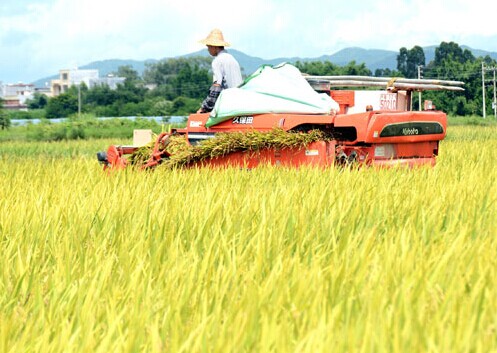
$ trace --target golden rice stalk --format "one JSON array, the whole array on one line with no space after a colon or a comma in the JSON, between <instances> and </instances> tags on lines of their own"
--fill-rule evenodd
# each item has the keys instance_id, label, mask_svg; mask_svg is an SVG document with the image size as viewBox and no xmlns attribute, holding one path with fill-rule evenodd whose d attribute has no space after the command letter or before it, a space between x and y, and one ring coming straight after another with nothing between
<instances>
[{"instance_id":1,"label":"golden rice stalk","mask_svg":"<svg viewBox=\"0 0 497 353\"><path fill-rule=\"evenodd\" d=\"M151 142L137 149L127 160L134 166L140 166L146 164L152 154L155 143L157 136L154 136ZM184 136L180 135L173 135L169 137L168 143L166 146L160 145L159 148L161 151L165 150L173 155L182 151L189 148L189 146Z\"/></svg>"},{"instance_id":2,"label":"golden rice stalk","mask_svg":"<svg viewBox=\"0 0 497 353\"><path fill-rule=\"evenodd\" d=\"M295 148L302 148L312 142L327 139L323 131L313 130L307 133L287 132L280 128L276 128L267 132L262 132L254 130L247 132L221 133L215 135L216 137L204 141L198 145L189 147L182 150L178 150L167 160L162 164L168 168L180 168L193 163L224 156L230 153L242 151L256 151L268 148L276 149Z\"/></svg>"},{"instance_id":3,"label":"golden rice stalk","mask_svg":"<svg viewBox=\"0 0 497 353\"><path fill-rule=\"evenodd\" d=\"M171 154L170 158L163 162L162 166L172 169L184 167L193 163L224 156L230 153L242 151L256 151L268 148L276 149L295 148L302 148L312 142L328 139L327 137L321 130L313 130L307 133L297 132L287 132L280 128L275 128L267 132L262 132L254 130L247 132L219 133L213 138L206 140L195 146L189 146L184 136L170 136L170 142L164 149ZM138 149L129 159L132 165L144 165L153 151L154 141Z\"/></svg>"}]
</instances>

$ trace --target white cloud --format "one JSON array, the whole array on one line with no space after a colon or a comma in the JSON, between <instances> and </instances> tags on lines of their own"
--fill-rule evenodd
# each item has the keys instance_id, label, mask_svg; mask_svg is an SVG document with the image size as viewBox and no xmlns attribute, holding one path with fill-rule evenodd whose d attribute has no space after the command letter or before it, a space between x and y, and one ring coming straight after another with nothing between
<instances>
[{"instance_id":1,"label":"white cloud","mask_svg":"<svg viewBox=\"0 0 497 353\"><path fill-rule=\"evenodd\" d=\"M315 0L303 3L299 0L254 0L248 3L234 0L219 0L214 3L203 0L145 0L130 2L111 0L17 0L0 5L0 52L7 53L0 57L0 80L12 80L14 74L18 80L34 79L56 73L61 68L112 58L135 59L160 58L180 55L203 49L198 41L206 36L212 28L221 28L227 41L231 42L234 48L254 56L269 58L298 56L313 57L332 53L349 46L395 50L401 47L437 45L442 41L449 41L491 51L497 51L497 42L489 40L497 35L493 19L497 10L497 3L488 4L482 0L399 0L368 2L353 0L338 3L327 0Z\"/></svg>"}]
</instances>

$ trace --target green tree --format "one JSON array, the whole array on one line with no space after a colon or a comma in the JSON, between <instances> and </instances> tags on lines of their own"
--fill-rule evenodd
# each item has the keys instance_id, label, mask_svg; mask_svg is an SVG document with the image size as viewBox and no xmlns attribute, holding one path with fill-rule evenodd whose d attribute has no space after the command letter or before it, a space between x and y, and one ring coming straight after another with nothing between
<instances>
[{"instance_id":1,"label":"green tree","mask_svg":"<svg viewBox=\"0 0 497 353\"><path fill-rule=\"evenodd\" d=\"M190 58L183 58L163 60L152 64L148 64L143 74L144 82L154 84L158 87L149 94L152 96L161 96L168 100L173 100L178 97L183 96L193 98L203 98L207 93L212 81L212 76L209 74L211 59L204 57L194 57Z\"/></svg>"},{"instance_id":2,"label":"green tree","mask_svg":"<svg viewBox=\"0 0 497 353\"><path fill-rule=\"evenodd\" d=\"M57 118L67 117L78 112L78 100L77 95L67 92L59 95L50 99L46 107L46 116L48 119Z\"/></svg>"},{"instance_id":3,"label":"green tree","mask_svg":"<svg viewBox=\"0 0 497 353\"><path fill-rule=\"evenodd\" d=\"M194 99L185 97L179 97L173 100L171 110L169 115L179 115L177 116L187 115L194 111L196 111L200 105L200 104L199 100Z\"/></svg>"},{"instance_id":4,"label":"green tree","mask_svg":"<svg viewBox=\"0 0 497 353\"><path fill-rule=\"evenodd\" d=\"M366 67L365 63L358 64L357 65L355 61L350 61L347 65L339 69L340 75L350 75L367 76L371 76L372 72Z\"/></svg>"},{"instance_id":5,"label":"green tree","mask_svg":"<svg viewBox=\"0 0 497 353\"><path fill-rule=\"evenodd\" d=\"M397 57L397 69L404 77L409 78L418 78L418 66L425 66L425 55L423 49L419 46L415 46L409 50L404 47L400 48L399 54Z\"/></svg>"},{"instance_id":6,"label":"green tree","mask_svg":"<svg viewBox=\"0 0 497 353\"><path fill-rule=\"evenodd\" d=\"M199 57L183 58L173 58L162 60L156 63L147 63L143 76L144 81L147 83L152 83L160 85L169 83L170 79L178 75L181 70L185 65L196 66L201 69L209 71L212 60L211 58L197 56Z\"/></svg>"},{"instance_id":7,"label":"green tree","mask_svg":"<svg viewBox=\"0 0 497 353\"><path fill-rule=\"evenodd\" d=\"M440 46L435 49L435 55L433 63L434 66L442 66L444 61L455 62L463 64L469 61L473 61L476 59L471 52L467 49L462 49L457 43L451 42L441 42Z\"/></svg>"},{"instance_id":8,"label":"green tree","mask_svg":"<svg viewBox=\"0 0 497 353\"><path fill-rule=\"evenodd\" d=\"M459 45L453 42L448 43L443 42L435 50L435 58L425 67L425 77L444 80L455 80L465 82L464 88L464 92L441 91L439 92L426 92L423 96L424 99L432 100L436 106L450 114L461 115L478 115L482 114L481 62L485 60L490 63L496 63L490 57L476 59L470 51L461 49Z\"/></svg>"},{"instance_id":9,"label":"green tree","mask_svg":"<svg viewBox=\"0 0 497 353\"><path fill-rule=\"evenodd\" d=\"M399 72L400 71L388 69L390 68L380 69L379 68L375 70L374 75L376 77L398 77L403 75Z\"/></svg>"},{"instance_id":10,"label":"green tree","mask_svg":"<svg viewBox=\"0 0 497 353\"><path fill-rule=\"evenodd\" d=\"M129 81L125 81L124 84L119 84L115 92L116 97L116 101L122 104L131 102L136 103L142 102L144 100L147 89L143 87L136 85Z\"/></svg>"},{"instance_id":11,"label":"green tree","mask_svg":"<svg viewBox=\"0 0 497 353\"><path fill-rule=\"evenodd\" d=\"M423 77L432 79L461 81L465 82L464 88L464 92L446 91L427 91L423 93L423 100L432 100L436 107L450 114L458 115L481 114L482 95L481 70L481 64L482 60L489 63L496 62L489 57L476 59L468 49L463 50L457 43L451 42L442 42L435 50L435 55L433 60L426 64L423 51L418 45L409 50L405 48L401 48L397 57L398 69L404 77L413 78L417 77L417 65L423 65ZM414 105L416 105L417 95L414 95Z\"/></svg>"},{"instance_id":12,"label":"green tree","mask_svg":"<svg viewBox=\"0 0 497 353\"><path fill-rule=\"evenodd\" d=\"M401 49L400 47L399 53L397 56L397 70L402 73L403 76L406 76L407 70L408 52L407 48L403 47Z\"/></svg>"},{"instance_id":13,"label":"green tree","mask_svg":"<svg viewBox=\"0 0 497 353\"><path fill-rule=\"evenodd\" d=\"M90 89L87 93L85 99L85 103L91 106L91 107L112 105L118 99L118 95L115 90L111 90L108 85L97 85Z\"/></svg>"},{"instance_id":14,"label":"green tree","mask_svg":"<svg viewBox=\"0 0 497 353\"><path fill-rule=\"evenodd\" d=\"M154 100L152 106L151 110L151 114L154 116L166 116L171 114L173 107L173 106L172 102L166 100L161 98L159 98Z\"/></svg>"},{"instance_id":15,"label":"green tree","mask_svg":"<svg viewBox=\"0 0 497 353\"><path fill-rule=\"evenodd\" d=\"M323 76L327 76L338 75L340 70L339 66L334 64L329 61L310 61L306 62L296 61L295 65L301 72L310 75Z\"/></svg>"},{"instance_id":16,"label":"green tree","mask_svg":"<svg viewBox=\"0 0 497 353\"><path fill-rule=\"evenodd\" d=\"M145 96L148 90L140 84L131 80L127 80L122 84L118 84L117 88L113 90L108 85L98 85L89 90L85 91L84 97L85 111L89 111L93 112L98 116L124 116L145 115L150 104L144 104L146 101Z\"/></svg>"},{"instance_id":17,"label":"green tree","mask_svg":"<svg viewBox=\"0 0 497 353\"><path fill-rule=\"evenodd\" d=\"M3 108L3 101L0 97L0 127L2 130L10 128L11 122L10 118Z\"/></svg>"},{"instance_id":18,"label":"green tree","mask_svg":"<svg viewBox=\"0 0 497 353\"><path fill-rule=\"evenodd\" d=\"M121 65L123 66L119 66L117 72L113 73L118 77L124 77L126 81L127 81L135 85L141 83L142 79L139 74L138 71L134 70L132 66L130 65Z\"/></svg>"},{"instance_id":19,"label":"green tree","mask_svg":"<svg viewBox=\"0 0 497 353\"><path fill-rule=\"evenodd\" d=\"M34 92L33 98L26 100L26 103L29 109L44 109L48 102L48 97L44 94L38 92Z\"/></svg>"},{"instance_id":20,"label":"green tree","mask_svg":"<svg viewBox=\"0 0 497 353\"><path fill-rule=\"evenodd\" d=\"M320 76L347 75L362 75L371 76L371 71L366 67L364 63L358 64L354 61L349 62L346 66L342 67L334 64L329 61L318 61L302 62L298 61L294 64L301 72L306 74Z\"/></svg>"}]
</instances>

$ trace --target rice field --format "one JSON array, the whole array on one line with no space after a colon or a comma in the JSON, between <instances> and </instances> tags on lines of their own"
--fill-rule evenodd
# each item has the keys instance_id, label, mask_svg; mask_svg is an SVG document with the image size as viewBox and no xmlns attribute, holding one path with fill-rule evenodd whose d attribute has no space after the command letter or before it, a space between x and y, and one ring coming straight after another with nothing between
<instances>
[{"instance_id":1,"label":"rice field","mask_svg":"<svg viewBox=\"0 0 497 353\"><path fill-rule=\"evenodd\" d=\"M267 167L251 170L161 170L153 173L126 171L109 176L101 171L94 153L117 141L103 140L50 143L7 142L0 145L0 352L421 352L497 352L497 127L453 126L441 146L437 165L433 168L376 170L372 169L288 169Z\"/></svg>"}]
</instances>

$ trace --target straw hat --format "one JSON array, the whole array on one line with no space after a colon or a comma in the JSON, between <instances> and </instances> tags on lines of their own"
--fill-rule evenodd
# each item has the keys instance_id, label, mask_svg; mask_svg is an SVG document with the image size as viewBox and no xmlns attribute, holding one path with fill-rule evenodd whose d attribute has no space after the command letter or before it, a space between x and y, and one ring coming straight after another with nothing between
<instances>
[{"instance_id":1,"label":"straw hat","mask_svg":"<svg viewBox=\"0 0 497 353\"><path fill-rule=\"evenodd\" d=\"M228 42L224 41L224 38L222 33L221 30L217 29L213 29L206 38L198 42L205 45L221 47L226 47L231 45Z\"/></svg>"}]
</instances>

